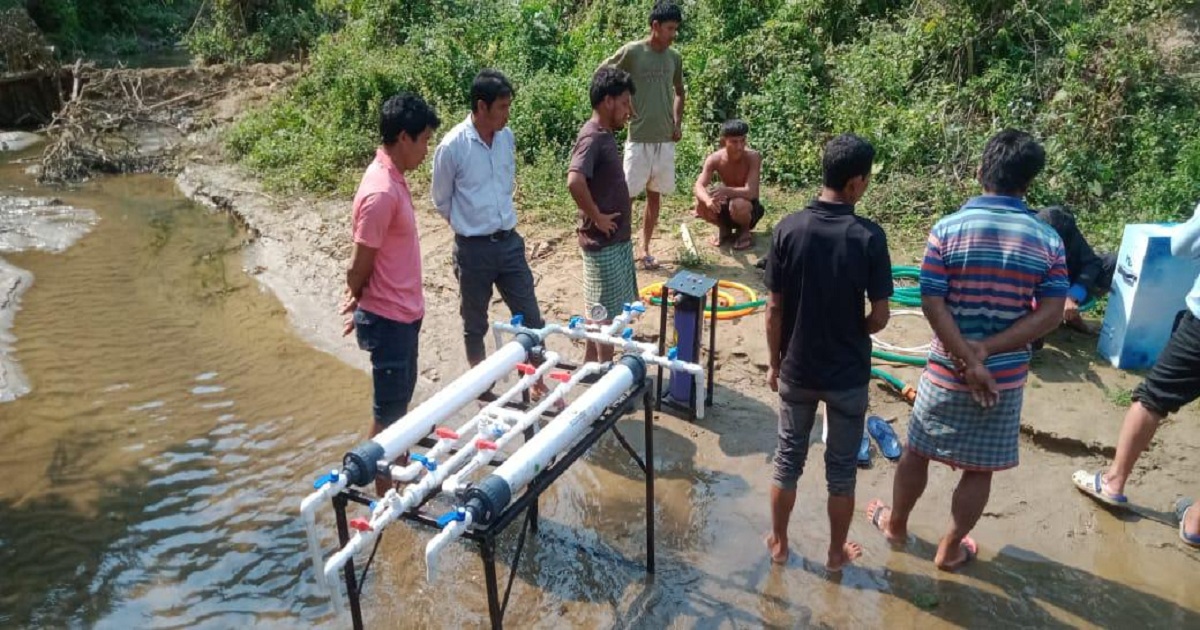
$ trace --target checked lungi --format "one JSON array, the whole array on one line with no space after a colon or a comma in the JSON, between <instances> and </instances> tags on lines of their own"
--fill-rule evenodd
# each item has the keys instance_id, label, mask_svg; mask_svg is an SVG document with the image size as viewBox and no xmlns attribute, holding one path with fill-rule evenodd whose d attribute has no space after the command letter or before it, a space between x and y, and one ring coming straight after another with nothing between
<instances>
[{"instance_id":1,"label":"checked lungi","mask_svg":"<svg viewBox=\"0 0 1200 630\"><path fill-rule=\"evenodd\" d=\"M625 304L635 302L638 296L637 282L632 240L613 244L596 251L583 250L585 313L590 313L593 306L597 304L603 305L607 313L606 319L611 319L621 312Z\"/></svg>"},{"instance_id":2,"label":"checked lungi","mask_svg":"<svg viewBox=\"0 0 1200 630\"><path fill-rule=\"evenodd\" d=\"M972 398L971 392L947 389L934 384L923 374L919 384L908 432L908 448L926 458L947 464L957 469L972 471L997 471L1013 468L1018 465L1020 422L1024 388L1001 390L996 405L986 409Z\"/></svg>"}]
</instances>

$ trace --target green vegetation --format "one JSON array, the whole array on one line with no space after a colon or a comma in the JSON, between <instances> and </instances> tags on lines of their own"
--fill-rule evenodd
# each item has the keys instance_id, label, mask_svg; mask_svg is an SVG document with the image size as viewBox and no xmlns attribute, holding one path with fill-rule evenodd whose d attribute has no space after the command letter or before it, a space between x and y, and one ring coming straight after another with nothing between
<instances>
[{"instance_id":1,"label":"green vegetation","mask_svg":"<svg viewBox=\"0 0 1200 630\"><path fill-rule=\"evenodd\" d=\"M668 220L686 216L689 186L723 119L736 115L751 123L751 143L766 154L768 226L812 193L819 181L820 146L834 134L850 130L870 139L879 149L878 175L861 209L910 241L976 190L972 175L985 138L1005 126L1030 130L1044 141L1051 159L1031 196L1034 204L1067 203L1101 244L1114 245L1125 222L1179 219L1200 196L1200 84L1194 36L1183 25L1194 19L1195 0L682 0L686 20L677 45L684 56L688 98L685 134L677 149L680 192L667 202ZM312 62L304 77L289 91L239 122L226 138L230 152L276 188L344 194L353 187L375 141L375 120L383 98L401 90L414 90L433 102L449 126L467 114L466 88L477 69L493 66L509 74L519 89L511 123L518 137L521 164L519 199L527 215L559 224L574 215L563 183L567 151L588 111L586 87L596 65L625 41L646 36L648 0L2 0L39 8L34 17L59 44L87 48L99 38L181 37L195 55L206 61L270 59L302 50Z\"/></svg>"},{"instance_id":2,"label":"green vegetation","mask_svg":"<svg viewBox=\"0 0 1200 630\"><path fill-rule=\"evenodd\" d=\"M322 32L336 27L340 0L0 0L0 9L23 7L67 61L79 56L115 56L124 58L182 45L199 60L206 63L259 61L284 57L305 48Z\"/></svg>"},{"instance_id":3,"label":"green vegetation","mask_svg":"<svg viewBox=\"0 0 1200 630\"><path fill-rule=\"evenodd\" d=\"M685 193L722 120L736 115L751 122L751 142L766 154L765 181L774 187L767 206L775 216L793 207L819 183L820 147L833 134L850 130L871 139L879 150L878 173L862 209L896 229L916 235L975 191L973 172L984 141L993 132L1009 126L1031 130L1045 142L1051 163L1031 196L1036 204L1068 203L1102 242L1114 243L1126 221L1179 218L1200 195L1200 84L1185 71L1194 60L1169 50L1168 35L1191 3L1184 0L706 0L683 2L686 20L678 45L684 56L688 96L685 136L678 148L678 175ZM513 78L519 89L511 123L520 143L520 196L527 214L559 222L572 214L563 183L565 159L578 125L587 117L586 85L594 67L621 43L646 35L649 2L541 0L361 0L342 4L341 28L322 37L312 53L312 68L291 92L240 122L227 138L231 152L277 187L343 193L352 187L372 147L378 107L385 97L404 88L422 93L451 125L466 114L465 91L479 68L498 67ZM684 193L671 198L668 210L681 214L689 200Z\"/></svg>"},{"instance_id":4,"label":"green vegetation","mask_svg":"<svg viewBox=\"0 0 1200 630\"><path fill-rule=\"evenodd\" d=\"M190 23L190 16L194 15L197 2L193 0L0 0L0 9L19 7L25 8L49 41L57 47L64 58L73 60L76 55L89 54L114 55L131 55L152 47L157 48L171 45L181 37Z\"/></svg>"}]
</instances>

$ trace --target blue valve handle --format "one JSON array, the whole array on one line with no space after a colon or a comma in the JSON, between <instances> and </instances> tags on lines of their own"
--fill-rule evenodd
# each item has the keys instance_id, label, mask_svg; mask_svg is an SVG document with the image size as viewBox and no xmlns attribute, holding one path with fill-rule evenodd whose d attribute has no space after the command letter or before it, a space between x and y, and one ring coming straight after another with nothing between
<instances>
[{"instance_id":1,"label":"blue valve handle","mask_svg":"<svg viewBox=\"0 0 1200 630\"><path fill-rule=\"evenodd\" d=\"M569 321L568 328L573 329L577 328L583 324L584 320L583 316L572 316Z\"/></svg>"},{"instance_id":2,"label":"blue valve handle","mask_svg":"<svg viewBox=\"0 0 1200 630\"><path fill-rule=\"evenodd\" d=\"M522 314L514 314L511 319L511 325L518 327L522 326L524 319Z\"/></svg>"},{"instance_id":3,"label":"blue valve handle","mask_svg":"<svg viewBox=\"0 0 1200 630\"><path fill-rule=\"evenodd\" d=\"M630 340L634 334L634 330L631 328L626 328L622 334L622 338L626 340Z\"/></svg>"},{"instance_id":4,"label":"blue valve handle","mask_svg":"<svg viewBox=\"0 0 1200 630\"><path fill-rule=\"evenodd\" d=\"M335 471L331 471L331 472L321 476L316 479L313 484L314 489L319 489L328 484L337 481L339 474Z\"/></svg>"},{"instance_id":5,"label":"blue valve handle","mask_svg":"<svg viewBox=\"0 0 1200 630\"><path fill-rule=\"evenodd\" d=\"M635 304L631 308L634 312L641 313L646 313L646 306L640 302Z\"/></svg>"},{"instance_id":6,"label":"blue valve handle","mask_svg":"<svg viewBox=\"0 0 1200 630\"><path fill-rule=\"evenodd\" d=\"M438 518L437 523L439 528L444 528L453 522L465 520L465 512L457 509L445 514Z\"/></svg>"},{"instance_id":7,"label":"blue valve handle","mask_svg":"<svg viewBox=\"0 0 1200 630\"><path fill-rule=\"evenodd\" d=\"M437 462L421 454L413 453L410 458L422 464L428 471L432 472L436 470L437 466Z\"/></svg>"},{"instance_id":8,"label":"blue valve handle","mask_svg":"<svg viewBox=\"0 0 1200 630\"><path fill-rule=\"evenodd\" d=\"M678 347L671 347L667 353L667 358L673 361L677 359L678 355Z\"/></svg>"}]
</instances>

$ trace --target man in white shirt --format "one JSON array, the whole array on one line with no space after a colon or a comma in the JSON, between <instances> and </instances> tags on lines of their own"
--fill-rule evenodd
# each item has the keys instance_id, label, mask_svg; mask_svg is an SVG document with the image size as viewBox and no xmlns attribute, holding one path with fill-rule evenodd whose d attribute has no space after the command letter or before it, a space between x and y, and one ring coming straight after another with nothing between
<instances>
[{"instance_id":1,"label":"man in white shirt","mask_svg":"<svg viewBox=\"0 0 1200 630\"><path fill-rule=\"evenodd\" d=\"M1133 403L1126 414L1119 436L1116 455L1107 472L1078 471L1072 476L1076 487L1097 501L1116 507L1127 507L1129 502L1123 491L1137 460L1150 444L1161 422L1170 414L1200 398L1200 275L1186 299L1186 309L1178 314L1174 331L1151 371L1133 393ZM1176 228L1171 239L1171 249L1174 256L1200 259L1200 205L1197 205L1192 219ZM1182 499L1176 505L1180 540L1189 546L1200 547L1200 509L1195 508L1192 499Z\"/></svg>"},{"instance_id":2,"label":"man in white shirt","mask_svg":"<svg viewBox=\"0 0 1200 630\"><path fill-rule=\"evenodd\" d=\"M516 230L517 219L513 203L516 163L514 134L507 126L514 90L508 79L498 71L485 69L475 77L471 90L471 114L447 133L437 147L433 162L432 196L437 210L449 223L455 234L454 257L455 273L460 285L460 314L462 318L467 358L473 367L486 357L484 340L489 328L488 311L494 285L514 316L520 314L526 326L537 329L544 325L534 289L534 280L526 258L524 240Z\"/></svg>"}]
</instances>

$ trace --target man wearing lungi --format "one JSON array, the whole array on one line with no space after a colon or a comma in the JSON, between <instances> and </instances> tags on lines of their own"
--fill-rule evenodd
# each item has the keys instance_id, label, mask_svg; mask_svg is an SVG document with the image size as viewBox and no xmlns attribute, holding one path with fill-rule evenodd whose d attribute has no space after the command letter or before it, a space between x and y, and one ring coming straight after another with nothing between
<instances>
[{"instance_id":1,"label":"man wearing lungi","mask_svg":"<svg viewBox=\"0 0 1200 630\"><path fill-rule=\"evenodd\" d=\"M1059 325L1069 287L1063 244L1059 236L1027 207L1022 198L1045 165L1044 149L1027 133L1007 129L994 136L985 147L978 176L985 194L967 201L960 210L940 220L931 231L920 273L923 311L935 334L927 367L920 380L904 453L897 467L891 507L875 499L867 507L867 516L893 544L906 542L909 515L926 487L929 461L942 462L963 473L951 501L951 524L940 540L934 561L939 569L953 571L975 558L977 543L968 536L987 506L993 473L1017 466L1021 408L1032 343ZM1036 297L1038 310L1031 310Z\"/></svg>"},{"instance_id":2,"label":"man wearing lungi","mask_svg":"<svg viewBox=\"0 0 1200 630\"><path fill-rule=\"evenodd\" d=\"M578 237L584 261L584 289L586 314L592 323L607 323L628 304L637 300L637 284L631 237L632 202L629 197L621 155L613 133L626 125L632 113L631 97L635 88L629 73L614 66L602 66L594 75L590 89L593 116L581 128L572 152L568 176L568 188L578 208ZM612 359L613 347L587 342L585 361L607 361Z\"/></svg>"}]
</instances>

